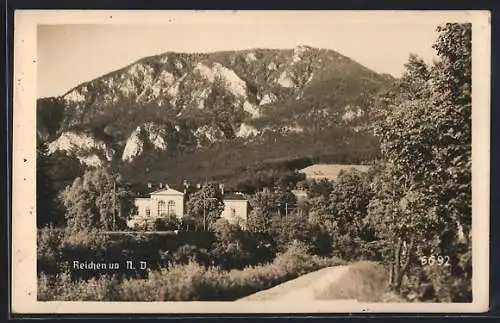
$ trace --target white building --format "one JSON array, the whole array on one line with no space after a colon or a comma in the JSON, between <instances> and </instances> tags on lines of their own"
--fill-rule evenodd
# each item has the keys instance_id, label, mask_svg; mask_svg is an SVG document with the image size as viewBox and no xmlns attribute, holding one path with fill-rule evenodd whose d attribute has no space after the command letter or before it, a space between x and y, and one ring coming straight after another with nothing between
<instances>
[{"instance_id":1,"label":"white building","mask_svg":"<svg viewBox=\"0 0 500 323\"><path fill-rule=\"evenodd\" d=\"M291 190L292 194L296 197L297 201L304 200L308 199L307 198L307 191L299 189L294 189L296 190Z\"/></svg>"},{"instance_id":2,"label":"white building","mask_svg":"<svg viewBox=\"0 0 500 323\"><path fill-rule=\"evenodd\" d=\"M152 192L149 197L141 197L135 199L135 205L137 209L136 213L128 223L128 227L133 227L137 221L160 218L173 215L180 219L184 216L185 203L184 192L178 191L165 185L165 188ZM241 194L230 194L223 197L224 207L221 217L226 219L232 223L237 223L244 227L248 216L248 200Z\"/></svg>"},{"instance_id":3,"label":"white building","mask_svg":"<svg viewBox=\"0 0 500 323\"><path fill-rule=\"evenodd\" d=\"M135 198L135 204L137 208L137 216L142 217L153 218L164 217L174 215L180 219L184 213L184 193L168 187L155 191L150 194L150 197L144 198Z\"/></svg>"},{"instance_id":4,"label":"white building","mask_svg":"<svg viewBox=\"0 0 500 323\"><path fill-rule=\"evenodd\" d=\"M226 195L223 200L224 204L224 209L220 217L227 219L230 223L239 224L243 228L245 228L248 214L248 202L246 198L241 194L235 194L231 195Z\"/></svg>"},{"instance_id":5,"label":"white building","mask_svg":"<svg viewBox=\"0 0 500 323\"><path fill-rule=\"evenodd\" d=\"M341 172L346 172L352 169L356 169L361 172L367 172L371 166L365 165L337 164L314 164L300 170L299 173L304 173L307 179L311 179L320 180L324 179L332 181L337 179Z\"/></svg>"}]
</instances>

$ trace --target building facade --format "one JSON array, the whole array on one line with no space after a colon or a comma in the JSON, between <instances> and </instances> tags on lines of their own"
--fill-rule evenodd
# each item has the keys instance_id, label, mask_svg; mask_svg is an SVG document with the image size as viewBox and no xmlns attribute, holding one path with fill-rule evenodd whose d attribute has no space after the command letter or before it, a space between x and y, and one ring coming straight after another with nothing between
<instances>
[{"instance_id":1,"label":"building facade","mask_svg":"<svg viewBox=\"0 0 500 323\"><path fill-rule=\"evenodd\" d=\"M355 169L361 172L367 172L370 166L364 165L338 164L314 164L300 170L299 173L305 174L306 179L322 180L323 179L333 181L337 179L341 172L346 172L352 169Z\"/></svg>"},{"instance_id":2,"label":"building facade","mask_svg":"<svg viewBox=\"0 0 500 323\"><path fill-rule=\"evenodd\" d=\"M306 200L307 198L307 191L298 189L294 189L296 190L291 190L292 194L296 197L297 201Z\"/></svg>"},{"instance_id":3,"label":"building facade","mask_svg":"<svg viewBox=\"0 0 500 323\"><path fill-rule=\"evenodd\" d=\"M135 199L136 213L128 223L128 227L134 227L135 223L141 220L147 220L172 216L176 216L179 220L184 216L185 204L185 193L165 186L165 188L152 192L149 197L141 197ZM230 195L225 195L223 200L224 204L224 208L220 216L232 223L238 224L245 228L248 212L248 200L241 194L234 194Z\"/></svg>"},{"instance_id":4,"label":"building facade","mask_svg":"<svg viewBox=\"0 0 500 323\"><path fill-rule=\"evenodd\" d=\"M248 213L248 202L246 198L242 195L234 194L235 195L226 196L223 201L224 203L224 209L220 217L227 219L231 223L235 224L239 224L242 228L246 228L246 224Z\"/></svg>"}]
</instances>

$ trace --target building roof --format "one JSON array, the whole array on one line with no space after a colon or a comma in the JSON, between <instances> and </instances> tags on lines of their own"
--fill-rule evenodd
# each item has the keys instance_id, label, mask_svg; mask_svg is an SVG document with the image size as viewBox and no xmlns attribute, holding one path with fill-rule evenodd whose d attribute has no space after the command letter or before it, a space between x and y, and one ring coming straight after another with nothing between
<instances>
[{"instance_id":1,"label":"building roof","mask_svg":"<svg viewBox=\"0 0 500 323\"><path fill-rule=\"evenodd\" d=\"M149 193L152 195L184 195L184 193L173 189L167 186L168 187Z\"/></svg>"},{"instance_id":2,"label":"building roof","mask_svg":"<svg viewBox=\"0 0 500 323\"><path fill-rule=\"evenodd\" d=\"M366 165L341 164L340 164L314 164L298 171L305 174L306 178L335 180L339 175L343 171L348 171L352 169L356 169L362 172L367 172L370 166Z\"/></svg>"}]
</instances>

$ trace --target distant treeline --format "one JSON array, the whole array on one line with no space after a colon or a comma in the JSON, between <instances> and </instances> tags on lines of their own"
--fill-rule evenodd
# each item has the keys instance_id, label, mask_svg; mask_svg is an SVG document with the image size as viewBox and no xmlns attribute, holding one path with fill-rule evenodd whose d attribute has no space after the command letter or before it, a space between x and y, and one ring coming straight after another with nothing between
<instances>
[{"instance_id":1,"label":"distant treeline","mask_svg":"<svg viewBox=\"0 0 500 323\"><path fill-rule=\"evenodd\" d=\"M131 164L123 164L119 166L120 172L131 183L163 182L178 186L186 179L193 183L213 180L224 183L228 189L240 190L250 193L257 191L266 186L285 185L294 185L303 178L296 171L316 163L366 164L380 157L379 144L371 135L364 133L357 133L344 129L331 129L328 131L290 134L286 135L266 134L258 140L247 143L236 141L217 143L208 148L168 158L165 153L153 153L139 158Z\"/></svg>"}]
</instances>

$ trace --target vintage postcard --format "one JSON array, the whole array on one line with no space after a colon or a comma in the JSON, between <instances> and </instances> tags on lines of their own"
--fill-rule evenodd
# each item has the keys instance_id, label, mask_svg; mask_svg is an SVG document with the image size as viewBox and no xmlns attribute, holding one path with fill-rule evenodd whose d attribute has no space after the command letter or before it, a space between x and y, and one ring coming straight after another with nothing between
<instances>
[{"instance_id":1,"label":"vintage postcard","mask_svg":"<svg viewBox=\"0 0 500 323\"><path fill-rule=\"evenodd\" d=\"M490 14L486 11L57 11L20 10L15 12L14 51L12 250L12 309L13 313L212 313L481 312L489 310L489 230Z\"/></svg>"}]
</instances>

